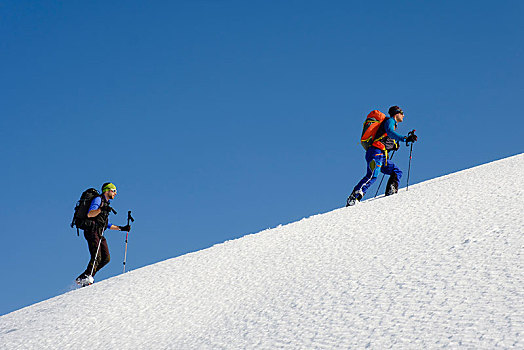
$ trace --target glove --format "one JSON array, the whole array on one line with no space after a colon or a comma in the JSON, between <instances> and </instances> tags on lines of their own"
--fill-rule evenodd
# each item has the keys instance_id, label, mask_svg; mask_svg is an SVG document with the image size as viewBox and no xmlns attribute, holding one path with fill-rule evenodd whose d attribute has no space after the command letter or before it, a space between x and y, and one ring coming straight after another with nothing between
<instances>
[{"instance_id":1,"label":"glove","mask_svg":"<svg viewBox=\"0 0 524 350\"><path fill-rule=\"evenodd\" d=\"M106 206L100 207L100 210L106 212L110 212L114 209L108 205Z\"/></svg>"},{"instance_id":2,"label":"glove","mask_svg":"<svg viewBox=\"0 0 524 350\"><path fill-rule=\"evenodd\" d=\"M127 226L118 226L121 231L124 231L129 232L131 228L130 225L125 225Z\"/></svg>"},{"instance_id":3,"label":"glove","mask_svg":"<svg viewBox=\"0 0 524 350\"><path fill-rule=\"evenodd\" d=\"M418 138L414 133L412 134L411 134L406 138L406 142L408 143L415 142L419 139Z\"/></svg>"}]
</instances>

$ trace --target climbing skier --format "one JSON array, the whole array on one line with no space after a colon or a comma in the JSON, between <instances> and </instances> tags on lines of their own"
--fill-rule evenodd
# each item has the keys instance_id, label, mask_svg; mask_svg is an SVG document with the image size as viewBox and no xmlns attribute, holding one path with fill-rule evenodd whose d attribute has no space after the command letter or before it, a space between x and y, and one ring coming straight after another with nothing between
<instances>
[{"instance_id":1,"label":"climbing skier","mask_svg":"<svg viewBox=\"0 0 524 350\"><path fill-rule=\"evenodd\" d=\"M90 229L84 230L84 236L87 241L90 254L90 260L86 269L82 274L77 277L76 283L83 287L94 283L94 275L104 266L110 261L110 257L106 238L102 235L106 229L125 231L130 231L130 226L117 226L109 223L109 213L113 210L110 206L111 200L115 198L117 191L116 186L111 183L104 183L102 187L102 194L94 198L91 202L87 216L87 220L91 221Z\"/></svg>"},{"instance_id":2,"label":"climbing skier","mask_svg":"<svg viewBox=\"0 0 524 350\"><path fill-rule=\"evenodd\" d=\"M404 120L404 113L399 106L391 106L388 112L389 116L381 122L372 138L371 145L367 150L365 156L367 164L367 170L366 174L354 188L347 200L347 206L351 206L363 198L367 190L375 181L380 172L390 176L386 186L385 196L397 193L398 189L399 181L402 176L402 171L394 164L388 160L388 151L399 149L399 142L414 142L418 139L414 132L410 132L407 137L396 132L398 124ZM383 117L385 115L377 111Z\"/></svg>"}]
</instances>

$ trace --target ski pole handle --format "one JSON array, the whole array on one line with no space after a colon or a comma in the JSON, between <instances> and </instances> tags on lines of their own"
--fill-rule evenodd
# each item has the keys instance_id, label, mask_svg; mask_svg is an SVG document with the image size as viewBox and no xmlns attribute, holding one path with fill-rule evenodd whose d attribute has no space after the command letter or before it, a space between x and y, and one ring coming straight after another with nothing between
<instances>
[{"instance_id":1,"label":"ski pole handle","mask_svg":"<svg viewBox=\"0 0 524 350\"><path fill-rule=\"evenodd\" d=\"M409 136L414 135L415 131L417 130L413 129L412 131L408 132L408 139L409 137ZM409 143L406 139L406 146L409 146Z\"/></svg>"},{"instance_id":2,"label":"ski pole handle","mask_svg":"<svg viewBox=\"0 0 524 350\"><path fill-rule=\"evenodd\" d=\"M131 211L128 211L127 224L129 225L131 220L131 222L134 222L134 219L131 215Z\"/></svg>"}]
</instances>

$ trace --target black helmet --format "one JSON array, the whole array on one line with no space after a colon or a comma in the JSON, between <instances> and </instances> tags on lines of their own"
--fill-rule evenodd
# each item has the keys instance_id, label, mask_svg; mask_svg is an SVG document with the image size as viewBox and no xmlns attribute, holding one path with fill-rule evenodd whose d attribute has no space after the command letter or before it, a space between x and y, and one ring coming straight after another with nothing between
<instances>
[{"instance_id":1,"label":"black helmet","mask_svg":"<svg viewBox=\"0 0 524 350\"><path fill-rule=\"evenodd\" d=\"M399 113L404 114L404 113L400 107L398 106L393 106L389 108L388 113L391 117Z\"/></svg>"}]
</instances>

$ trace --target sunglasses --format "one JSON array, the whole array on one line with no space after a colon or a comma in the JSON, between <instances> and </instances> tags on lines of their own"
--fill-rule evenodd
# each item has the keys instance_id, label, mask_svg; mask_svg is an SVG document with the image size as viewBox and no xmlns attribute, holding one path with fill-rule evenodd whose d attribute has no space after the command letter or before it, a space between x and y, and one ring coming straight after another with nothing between
<instances>
[{"instance_id":1,"label":"sunglasses","mask_svg":"<svg viewBox=\"0 0 524 350\"><path fill-rule=\"evenodd\" d=\"M109 190L114 193L117 193L117 191L118 190L114 189Z\"/></svg>"}]
</instances>

